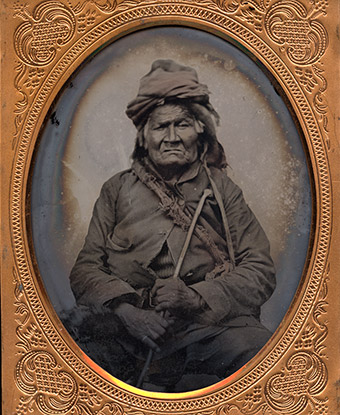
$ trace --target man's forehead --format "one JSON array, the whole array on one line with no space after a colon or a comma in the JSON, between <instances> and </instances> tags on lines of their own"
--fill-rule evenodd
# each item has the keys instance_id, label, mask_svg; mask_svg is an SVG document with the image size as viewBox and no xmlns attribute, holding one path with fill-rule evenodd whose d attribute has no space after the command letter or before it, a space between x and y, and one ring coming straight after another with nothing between
<instances>
[{"instance_id":1,"label":"man's forehead","mask_svg":"<svg viewBox=\"0 0 340 415\"><path fill-rule=\"evenodd\" d=\"M183 106L176 104L165 104L154 109L149 118L151 122L162 122L171 121L179 119L194 119L193 115L190 113L189 109Z\"/></svg>"}]
</instances>

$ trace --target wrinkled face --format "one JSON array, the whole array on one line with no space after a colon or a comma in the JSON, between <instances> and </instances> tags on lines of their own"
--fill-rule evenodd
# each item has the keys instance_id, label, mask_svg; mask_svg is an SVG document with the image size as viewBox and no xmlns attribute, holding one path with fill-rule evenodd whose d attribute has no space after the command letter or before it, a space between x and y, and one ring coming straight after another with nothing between
<instances>
[{"instance_id":1,"label":"wrinkled face","mask_svg":"<svg viewBox=\"0 0 340 415\"><path fill-rule=\"evenodd\" d=\"M157 166L161 168L175 168L189 165L196 161L198 157L198 139L197 124L192 115L190 115L187 109L179 105L171 104L166 104L156 108L151 114L144 130L145 147L152 162Z\"/></svg>"}]
</instances>

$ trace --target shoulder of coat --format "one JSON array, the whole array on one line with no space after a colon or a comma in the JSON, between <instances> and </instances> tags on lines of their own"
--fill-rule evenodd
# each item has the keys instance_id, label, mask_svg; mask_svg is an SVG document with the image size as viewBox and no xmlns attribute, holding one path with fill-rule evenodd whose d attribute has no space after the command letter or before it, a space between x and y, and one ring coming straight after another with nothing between
<instances>
[{"instance_id":1,"label":"shoulder of coat","mask_svg":"<svg viewBox=\"0 0 340 415\"><path fill-rule=\"evenodd\" d=\"M220 191L223 198L228 200L238 196L243 193L240 188L228 175L226 169L222 169L222 170L217 168L211 167L210 170L213 178L219 191Z\"/></svg>"},{"instance_id":2,"label":"shoulder of coat","mask_svg":"<svg viewBox=\"0 0 340 415\"><path fill-rule=\"evenodd\" d=\"M111 190L115 189L119 190L120 187L127 181L132 178L134 178L134 174L131 168L130 168L128 169L127 169L117 173L104 182L103 186L103 190Z\"/></svg>"}]
</instances>

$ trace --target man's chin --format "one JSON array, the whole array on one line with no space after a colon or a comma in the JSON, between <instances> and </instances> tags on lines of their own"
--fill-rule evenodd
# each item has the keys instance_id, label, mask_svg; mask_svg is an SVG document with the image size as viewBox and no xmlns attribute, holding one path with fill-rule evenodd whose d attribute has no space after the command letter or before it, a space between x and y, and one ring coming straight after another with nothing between
<instances>
[{"instance_id":1,"label":"man's chin","mask_svg":"<svg viewBox=\"0 0 340 415\"><path fill-rule=\"evenodd\" d=\"M176 170L181 169L189 164L187 160L181 159L183 160L168 160L157 163L157 167L164 169L167 168L172 170Z\"/></svg>"},{"instance_id":2,"label":"man's chin","mask_svg":"<svg viewBox=\"0 0 340 415\"><path fill-rule=\"evenodd\" d=\"M182 153L176 152L164 155L159 159L157 164L158 164L165 167L166 166L183 166L188 164L188 160Z\"/></svg>"}]
</instances>

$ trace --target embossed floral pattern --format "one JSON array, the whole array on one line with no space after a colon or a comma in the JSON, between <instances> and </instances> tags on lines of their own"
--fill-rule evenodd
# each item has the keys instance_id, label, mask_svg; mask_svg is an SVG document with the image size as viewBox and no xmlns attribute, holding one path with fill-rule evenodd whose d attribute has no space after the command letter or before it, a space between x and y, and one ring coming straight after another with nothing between
<instances>
[{"instance_id":1,"label":"embossed floral pattern","mask_svg":"<svg viewBox=\"0 0 340 415\"><path fill-rule=\"evenodd\" d=\"M328 6L328 0L311 0L311 3L314 5L315 11L321 11L324 15L326 12L326 10Z\"/></svg>"},{"instance_id":2,"label":"embossed floral pattern","mask_svg":"<svg viewBox=\"0 0 340 415\"><path fill-rule=\"evenodd\" d=\"M260 386L258 386L253 389L252 393L250 393L246 394L243 400L243 409L245 409L252 410L255 405L261 402L262 398L262 391Z\"/></svg>"},{"instance_id":3,"label":"embossed floral pattern","mask_svg":"<svg viewBox=\"0 0 340 415\"><path fill-rule=\"evenodd\" d=\"M274 42L281 46L281 51L285 53L294 64L301 65L309 65L314 63L320 59L325 52L327 44L327 35L324 27L317 21L312 19L303 5L293 0L281 1L274 4L267 12L265 18L265 28L269 38ZM311 13L316 11L312 9Z\"/></svg>"},{"instance_id":4,"label":"embossed floral pattern","mask_svg":"<svg viewBox=\"0 0 340 415\"><path fill-rule=\"evenodd\" d=\"M313 70L306 68L297 67L296 69L296 73L300 80L300 82L308 93L312 93L315 87L318 83L315 77L314 76Z\"/></svg>"},{"instance_id":5,"label":"embossed floral pattern","mask_svg":"<svg viewBox=\"0 0 340 415\"><path fill-rule=\"evenodd\" d=\"M15 5L16 15L21 17L24 21L17 29L14 36L15 40L14 44L16 48L17 55L24 63L35 66L44 66L52 62L56 55L57 50L62 46L66 45L73 37L75 29L75 18L73 12L61 2L57 1L47 1L38 5L30 16L26 6Z\"/></svg>"},{"instance_id":6,"label":"embossed floral pattern","mask_svg":"<svg viewBox=\"0 0 340 415\"><path fill-rule=\"evenodd\" d=\"M87 385L81 384L79 387L79 398L82 402L86 403L90 406L94 406L99 405L102 400L102 397L96 393L93 389L89 388Z\"/></svg>"},{"instance_id":7,"label":"embossed floral pattern","mask_svg":"<svg viewBox=\"0 0 340 415\"><path fill-rule=\"evenodd\" d=\"M83 13L78 16L78 32L81 33L85 32L88 25L89 26L93 26L95 22L96 18L96 11L94 10L88 10L84 13Z\"/></svg>"},{"instance_id":8,"label":"embossed floral pattern","mask_svg":"<svg viewBox=\"0 0 340 415\"><path fill-rule=\"evenodd\" d=\"M28 76L24 84L29 90L30 92L28 93L32 94L36 88L40 85L41 79L44 77L45 73L44 69L40 68L30 68L28 72Z\"/></svg>"}]
</instances>

